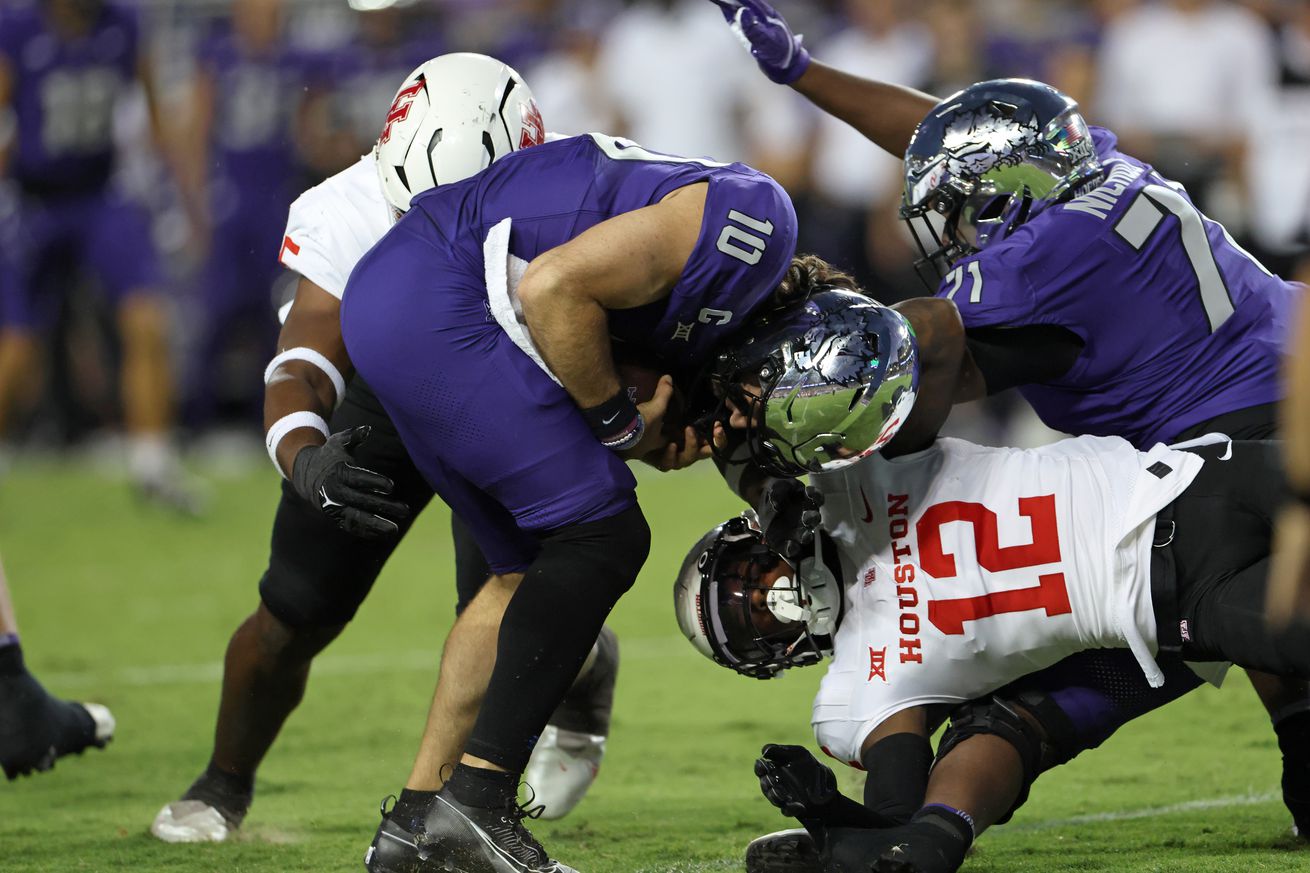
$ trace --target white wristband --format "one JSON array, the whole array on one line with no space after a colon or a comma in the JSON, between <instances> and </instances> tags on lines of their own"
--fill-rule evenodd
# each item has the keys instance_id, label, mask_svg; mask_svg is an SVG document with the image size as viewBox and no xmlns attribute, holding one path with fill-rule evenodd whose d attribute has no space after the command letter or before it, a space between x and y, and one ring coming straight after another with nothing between
<instances>
[{"instance_id":1,"label":"white wristband","mask_svg":"<svg viewBox=\"0 0 1310 873\"><path fill-rule=\"evenodd\" d=\"M264 379L266 385L270 382L276 369L282 364L292 360L302 360L320 369L331 380L335 393L334 408L340 405L345 396L345 381L337 367L323 354L311 348L302 346L285 350L274 357L266 367Z\"/></svg>"},{"instance_id":2,"label":"white wristband","mask_svg":"<svg viewBox=\"0 0 1310 873\"><path fill-rule=\"evenodd\" d=\"M288 414L277 420L268 430L266 436L266 446L273 465L284 478L290 478L288 472L282 469L277 457L277 448L283 438L293 430L305 427L311 427L321 432L325 438L329 436L329 430L327 422L319 415L313 412L303 410Z\"/></svg>"}]
</instances>

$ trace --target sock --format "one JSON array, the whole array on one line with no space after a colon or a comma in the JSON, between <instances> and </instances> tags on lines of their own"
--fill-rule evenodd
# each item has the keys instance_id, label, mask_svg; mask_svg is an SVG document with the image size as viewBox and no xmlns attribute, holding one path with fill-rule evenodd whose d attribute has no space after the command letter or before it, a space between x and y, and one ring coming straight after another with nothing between
<instances>
[{"instance_id":1,"label":"sock","mask_svg":"<svg viewBox=\"0 0 1310 873\"><path fill-rule=\"evenodd\" d=\"M0 678L12 676L20 676L26 673L21 647L16 634L0 635Z\"/></svg>"},{"instance_id":2,"label":"sock","mask_svg":"<svg viewBox=\"0 0 1310 873\"><path fill-rule=\"evenodd\" d=\"M1303 710L1281 718L1274 726L1283 760L1282 789L1284 803L1292 814L1299 834L1310 837L1310 711Z\"/></svg>"},{"instance_id":3,"label":"sock","mask_svg":"<svg viewBox=\"0 0 1310 873\"><path fill-rule=\"evenodd\" d=\"M455 768L445 787L457 801L467 806L482 808L495 808L504 805L515 797L520 774L473 767L460 763Z\"/></svg>"},{"instance_id":4,"label":"sock","mask_svg":"<svg viewBox=\"0 0 1310 873\"><path fill-rule=\"evenodd\" d=\"M233 774L220 769L211 761L204 772L199 776L183 796L183 800L200 800L217 809L233 828L238 826L245 816L253 799L254 783L253 775Z\"/></svg>"},{"instance_id":5,"label":"sock","mask_svg":"<svg viewBox=\"0 0 1310 873\"><path fill-rule=\"evenodd\" d=\"M414 832L420 831L433 799L437 795L437 791L414 790L406 788L401 791L390 817L407 830Z\"/></svg>"},{"instance_id":6,"label":"sock","mask_svg":"<svg viewBox=\"0 0 1310 873\"><path fill-rule=\"evenodd\" d=\"M955 842L959 843L959 854L961 859L975 838L973 818L966 813L944 804L933 803L925 806L915 813L911 823L921 823L930 824L940 828Z\"/></svg>"}]
</instances>

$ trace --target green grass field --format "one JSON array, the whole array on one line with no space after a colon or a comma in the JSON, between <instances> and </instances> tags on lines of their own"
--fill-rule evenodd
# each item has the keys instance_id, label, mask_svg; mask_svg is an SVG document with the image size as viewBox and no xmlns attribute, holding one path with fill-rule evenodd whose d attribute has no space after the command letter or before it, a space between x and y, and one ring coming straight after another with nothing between
<instances>
[{"instance_id":1,"label":"green grass field","mask_svg":"<svg viewBox=\"0 0 1310 873\"><path fill-rule=\"evenodd\" d=\"M436 655L452 616L451 558L445 510L434 506L399 551L353 625L319 660L306 697L262 769L254 806L239 840L216 846L164 846L146 834L156 809L183 791L208 758L222 654L231 629L255 606L275 497L275 477L262 470L217 482L213 513L203 522L182 521L136 505L123 485L85 472L19 468L0 488L0 547L17 603L29 663L55 694L105 702L118 717L118 737L108 750L62 761L51 774L0 785L0 872L65 871L355 871L376 825L378 800L401 787L435 679ZM609 755L591 795L569 819L533 828L557 857L587 873L740 871L742 847L755 835L789 825L758 793L750 765L763 741L812 743L807 717L819 670L765 683L739 678L704 661L679 637L669 591L684 550L708 527L737 509L709 468L642 479L641 497L655 532L654 557L611 621L622 639L622 665ZM1126 729L1103 748L1043 778L1014 822L984 835L966 871L1203 873L1310 870L1310 850L1296 848L1278 793L1279 761L1271 730L1245 678L1236 672L1224 690L1203 689ZM858 792L856 773L847 771L843 783Z\"/></svg>"}]
</instances>

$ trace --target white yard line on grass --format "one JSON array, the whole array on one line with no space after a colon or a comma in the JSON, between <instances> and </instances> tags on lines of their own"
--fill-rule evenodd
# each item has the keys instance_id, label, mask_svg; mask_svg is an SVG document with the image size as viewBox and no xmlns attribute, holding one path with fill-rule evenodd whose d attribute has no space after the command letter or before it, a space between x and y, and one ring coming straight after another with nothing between
<instances>
[{"instance_id":1,"label":"white yard line on grass","mask_svg":"<svg viewBox=\"0 0 1310 873\"><path fill-rule=\"evenodd\" d=\"M1093 823L1110 822L1160 817L1183 812L1257 805L1280 799L1281 795L1277 792L1270 791L1261 793L1250 793L1242 795L1188 801L1170 805L1133 810L1126 810L1089 814L1067 818L1002 826L999 830L1003 832L1026 832Z\"/></svg>"},{"instance_id":2,"label":"white yard line on grass","mask_svg":"<svg viewBox=\"0 0 1310 873\"><path fill-rule=\"evenodd\" d=\"M55 690L98 684L149 686L173 684L214 684L221 680L223 668L222 660L187 664L164 664L103 670L40 672L40 680L48 687ZM435 647L431 650L408 650L362 654L324 654L314 660L313 677L369 675L400 671L429 671L435 679L440 649ZM655 638L623 638L621 654L627 660L667 659L684 655L694 657L691 648L679 637L659 637Z\"/></svg>"}]
</instances>

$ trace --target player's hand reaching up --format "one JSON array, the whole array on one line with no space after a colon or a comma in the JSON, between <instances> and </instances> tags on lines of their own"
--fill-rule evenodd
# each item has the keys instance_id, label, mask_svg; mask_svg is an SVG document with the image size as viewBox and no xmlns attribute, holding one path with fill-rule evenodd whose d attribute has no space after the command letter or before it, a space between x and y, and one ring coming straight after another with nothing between
<instances>
[{"instance_id":1,"label":"player's hand reaching up","mask_svg":"<svg viewBox=\"0 0 1310 873\"><path fill-rule=\"evenodd\" d=\"M808 750L801 746L767 744L762 749L762 756L755 762L754 771L760 781L761 790L766 798L786 815L801 818L812 817L836 798L838 793L835 775L831 769L817 760Z\"/></svg>"},{"instance_id":2,"label":"player's hand reaching up","mask_svg":"<svg viewBox=\"0 0 1310 873\"><path fill-rule=\"evenodd\" d=\"M711 0L721 11L733 32L745 45L767 77L778 84L792 84L803 74L810 64L810 55L803 45L803 36L793 34L786 20L765 0Z\"/></svg>"},{"instance_id":3,"label":"player's hand reaching up","mask_svg":"<svg viewBox=\"0 0 1310 873\"><path fill-rule=\"evenodd\" d=\"M389 497L395 485L389 478L356 465L352 453L369 436L370 428L365 425L332 434L322 446L307 446L299 451L294 460L290 481L297 494L334 520L340 529L364 538L376 538L397 533L400 523L410 516L408 505Z\"/></svg>"}]
</instances>

